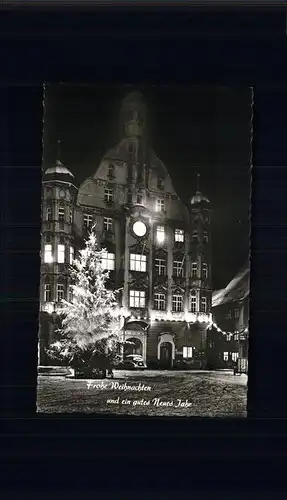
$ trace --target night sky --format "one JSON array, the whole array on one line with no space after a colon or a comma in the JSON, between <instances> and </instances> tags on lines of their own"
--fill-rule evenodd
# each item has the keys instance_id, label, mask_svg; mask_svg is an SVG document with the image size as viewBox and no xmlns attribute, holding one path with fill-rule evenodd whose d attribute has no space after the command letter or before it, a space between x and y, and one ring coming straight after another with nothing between
<instances>
[{"instance_id":1,"label":"night sky","mask_svg":"<svg viewBox=\"0 0 287 500\"><path fill-rule=\"evenodd\" d=\"M210 199L213 211L212 228L213 250L213 289L223 288L247 261L249 254L249 227L252 133L252 92L250 88L212 88L194 87L184 88L166 87L132 88L128 86L114 87L47 85L45 92L43 155L43 164L45 168L55 162L57 151L57 141L61 139L61 160L74 174L78 185L87 177L95 173L105 152L119 142L119 111L122 98L131 90L139 90L143 92L147 106L148 128L153 149L166 166L179 196L186 202L196 192L196 174L200 173L201 190Z\"/></svg>"}]
</instances>

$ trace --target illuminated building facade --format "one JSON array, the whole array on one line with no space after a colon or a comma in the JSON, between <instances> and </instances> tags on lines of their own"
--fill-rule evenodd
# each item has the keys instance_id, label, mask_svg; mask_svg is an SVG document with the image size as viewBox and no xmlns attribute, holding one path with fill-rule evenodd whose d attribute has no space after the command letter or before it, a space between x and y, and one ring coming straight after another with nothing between
<instances>
[{"instance_id":1,"label":"illuminated building facade","mask_svg":"<svg viewBox=\"0 0 287 500\"><path fill-rule=\"evenodd\" d=\"M110 270L109 285L114 289L121 289L119 309L123 322L123 339L132 341L126 348L126 353L137 353L142 355L149 366L168 368L183 365L190 368L204 368L206 361L206 330L211 318L212 289L211 282L211 215L210 202L200 191L198 183L188 205L183 204L176 193L166 167L153 151L147 138L146 108L141 94L133 91L123 100L120 112L121 141L105 154L94 175L86 179L78 188L70 171L58 161L56 165L47 169L43 177L43 198L40 341L40 364L46 363L45 349L55 337L58 303L69 295L69 274L68 267L90 228L95 225L97 236L106 252L103 266Z\"/></svg>"},{"instance_id":2,"label":"illuminated building facade","mask_svg":"<svg viewBox=\"0 0 287 500\"><path fill-rule=\"evenodd\" d=\"M248 360L249 321L250 271L249 264L246 264L224 289L215 291L212 298L212 314L214 323L223 331L221 332L214 328L208 330L207 353L207 361L211 368L232 368L239 358Z\"/></svg>"}]
</instances>

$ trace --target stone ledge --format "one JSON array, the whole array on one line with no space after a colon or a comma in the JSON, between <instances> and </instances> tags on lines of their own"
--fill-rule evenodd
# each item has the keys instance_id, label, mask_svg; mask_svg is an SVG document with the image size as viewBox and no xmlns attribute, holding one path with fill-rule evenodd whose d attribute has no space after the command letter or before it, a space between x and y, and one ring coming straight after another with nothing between
<instances>
[{"instance_id":1,"label":"stone ledge","mask_svg":"<svg viewBox=\"0 0 287 500\"><path fill-rule=\"evenodd\" d=\"M71 374L71 370L69 367L61 366L38 366L38 373L39 375L56 376L62 375L63 376L69 375Z\"/></svg>"}]
</instances>

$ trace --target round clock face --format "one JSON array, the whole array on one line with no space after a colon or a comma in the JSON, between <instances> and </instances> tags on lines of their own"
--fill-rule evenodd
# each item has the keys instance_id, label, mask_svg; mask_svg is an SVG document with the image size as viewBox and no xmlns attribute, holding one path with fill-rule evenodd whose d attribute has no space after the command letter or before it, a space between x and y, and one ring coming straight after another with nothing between
<instances>
[{"instance_id":1,"label":"round clock face","mask_svg":"<svg viewBox=\"0 0 287 500\"><path fill-rule=\"evenodd\" d=\"M132 227L133 231L138 237L142 237L146 234L147 230L146 225L141 221L136 221L133 225Z\"/></svg>"}]
</instances>

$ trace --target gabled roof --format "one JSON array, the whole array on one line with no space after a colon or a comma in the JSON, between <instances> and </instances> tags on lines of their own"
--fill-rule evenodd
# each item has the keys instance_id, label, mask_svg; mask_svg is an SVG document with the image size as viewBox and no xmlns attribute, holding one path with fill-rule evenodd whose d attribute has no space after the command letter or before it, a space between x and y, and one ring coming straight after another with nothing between
<instances>
[{"instance_id":1,"label":"gabled roof","mask_svg":"<svg viewBox=\"0 0 287 500\"><path fill-rule=\"evenodd\" d=\"M226 304L243 300L249 296L250 288L250 268L248 263L231 281L224 289L213 292L212 299L212 307L217 307Z\"/></svg>"}]
</instances>

